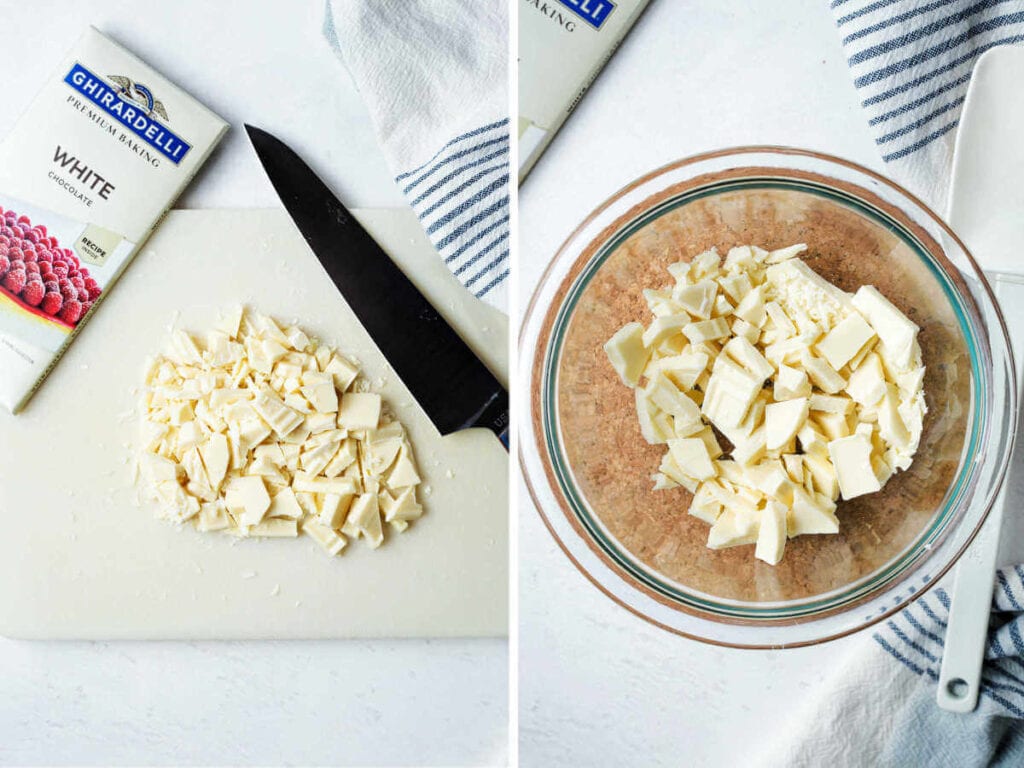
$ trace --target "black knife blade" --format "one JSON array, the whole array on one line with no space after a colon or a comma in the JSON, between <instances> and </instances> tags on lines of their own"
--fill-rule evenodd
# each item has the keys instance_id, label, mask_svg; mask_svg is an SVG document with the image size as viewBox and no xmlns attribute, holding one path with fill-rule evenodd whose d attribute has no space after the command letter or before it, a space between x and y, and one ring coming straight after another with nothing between
<instances>
[{"instance_id":1,"label":"black knife blade","mask_svg":"<svg viewBox=\"0 0 1024 768\"><path fill-rule=\"evenodd\" d=\"M473 427L491 429L507 447L508 419L508 393L472 351L306 163L284 143L262 129L244 125L260 161L290 217L333 282L403 382L442 435Z\"/></svg>"}]
</instances>

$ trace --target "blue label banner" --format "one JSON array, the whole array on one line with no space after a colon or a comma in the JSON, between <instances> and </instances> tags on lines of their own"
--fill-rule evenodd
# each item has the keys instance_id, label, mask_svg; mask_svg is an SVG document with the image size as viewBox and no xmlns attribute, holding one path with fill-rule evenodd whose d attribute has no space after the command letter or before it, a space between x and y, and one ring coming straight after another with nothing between
<instances>
[{"instance_id":1,"label":"blue label banner","mask_svg":"<svg viewBox=\"0 0 1024 768\"><path fill-rule=\"evenodd\" d=\"M600 29L604 22L615 8L615 4L609 0L558 0L561 4L569 8L587 23L596 29Z\"/></svg>"},{"instance_id":2,"label":"blue label banner","mask_svg":"<svg viewBox=\"0 0 1024 768\"><path fill-rule=\"evenodd\" d=\"M102 78L76 62L63 81L91 102L116 119L143 141L155 149L172 162L178 165L192 147L146 111L142 105L124 98Z\"/></svg>"}]
</instances>

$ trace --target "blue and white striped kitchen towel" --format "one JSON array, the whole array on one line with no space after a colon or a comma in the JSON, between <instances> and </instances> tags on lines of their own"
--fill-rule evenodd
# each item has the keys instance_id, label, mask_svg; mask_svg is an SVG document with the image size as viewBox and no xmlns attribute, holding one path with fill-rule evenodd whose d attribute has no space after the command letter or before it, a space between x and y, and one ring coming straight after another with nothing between
<instances>
[{"instance_id":1,"label":"blue and white striped kitchen towel","mask_svg":"<svg viewBox=\"0 0 1024 768\"><path fill-rule=\"evenodd\" d=\"M506 312L510 266L510 129L508 91L508 4L503 0L327 0L324 33L352 76L371 114L381 146L398 183L442 258L467 289L488 303Z\"/></svg>"},{"instance_id":2,"label":"blue and white striped kitchen towel","mask_svg":"<svg viewBox=\"0 0 1024 768\"><path fill-rule=\"evenodd\" d=\"M967 768L987 766L1024 766L1024 566L1002 568L997 573L979 703L976 712L966 716L941 710L934 701L951 601L946 590L938 586L870 633L851 640L854 649L828 680L792 715L791 726L764 757L763 768L839 768L925 766L929 768Z\"/></svg>"},{"instance_id":3,"label":"blue and white striped kitchen towel","mask_svg":"<svg viewBox=\"0 0 1024 768\"><path fill-rule=\"evenodd\" d=\"M839 31L857 91L889 173L937 210L945 212L956 129L975 59L990 47L1024 42L1024 3L1020 0L831 0L830 5Z\"/></svg>"}]
</instances>

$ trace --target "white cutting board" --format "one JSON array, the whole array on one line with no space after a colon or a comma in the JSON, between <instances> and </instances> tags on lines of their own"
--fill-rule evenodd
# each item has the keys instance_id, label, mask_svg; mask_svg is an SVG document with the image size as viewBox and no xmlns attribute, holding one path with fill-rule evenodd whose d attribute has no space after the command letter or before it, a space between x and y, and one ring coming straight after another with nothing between
<instances>
[{"instance_id":1,"label":"white cutting board","mask_svg":"<svg viewBox=\"0 0 1024 768\"><path fill-rule=\"evenodd\" d=\"M171 212L23 413L0 412L0 633L16 638L319 638L385 636L500 636L507 633L507 454L490 431L470 430L441 439L379 353L282 210L198 210ZM133 412L146 356L160 350L172 323L186 329L204 329L215 320L220 308L241 302L293 322L360 359L366 372L408 427L424 479L426 515L404 534L391 536L376 552L354 541L339 558L329 558L310 540L241 540L174 527L136 505L131 458L137 424ZM507 319L469 295L444 267L409 211L368 210L354 212L503 382L507 382Z\"/></svg>"}]
</instances>

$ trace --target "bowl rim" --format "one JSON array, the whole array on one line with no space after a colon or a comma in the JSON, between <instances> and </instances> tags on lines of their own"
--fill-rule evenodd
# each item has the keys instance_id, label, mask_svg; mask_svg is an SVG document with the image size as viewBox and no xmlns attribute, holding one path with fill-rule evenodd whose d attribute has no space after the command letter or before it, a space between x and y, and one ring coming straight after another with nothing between
<instances>
[{"instance_id":1,"label":"bowl rim","mask_svg":"<svg viewBox=\"0 0 1024 768\"><path fill-rule=\"evenodd\" d=\"M536 384L542 375L534 364L546 351L538 345L536 349L527 348L529 327L537 311L542 289L551 278L567 248L598 218L630 192L669 172L710 160L761 154L805 157L844 167L888 187L918 207L963 254L979 279L979 287L993 307L998 326L983 323L982 329L988 337L999 332L1008 356L1008 411L1017 414L1017 382L1012 350L1004 318L983 270L960 238L931 207L896 181L853 161L823 152L780 145L743 145L694 154L659 166L616 190L586 216L560 244L538 281L524 312L519 334L520 360L527 401L524 417L517 428L520 471L536 511L558 546L580 572L598 589L617 604L651 624L684 637L717 646L752 649L770 649L807 646L842 638L873 626L907 607L939 582L959 560L978 534L999 494L1009 465L1011 451L1005 451L997 460L992 479L993 484L975 525L959 548L920 587L912 588L908 597L852 626L829 631L816 638L798 639L781 643L736 642L702 635L666 624L623 599L602 583L570 550L545 512L536 484L542 482L541 477L533 478L526 470L526 445L538 452L544 466L544 475L562 512L569 515L552 479L550 463L541 444L543 432L534 422L540 418L540 406L536 399ZM574 282L578 266L585 268L599 248L592 248L638 210L647 207L647 201L661 193L657 191L633 206L584 244L582 253L592 251L587 259L576 259L556 290L560 307L565 288ZM852 605L837 607L820 616L798 617L786 623L792 624L804 623L842 613L878 593L872 590ZM644 590L643 586L632 581L601 553L596 553L606 566L632 589ZM674 610L685 612L701 621L750 626L758 622L726 622L673 605ZM1012 447L1016 436L1017 418L1008 419L1007 445ZM592 551L596 545L570 518L570 525ZM897 587L915 572L913 567L890 586ZM913 228L925 230L926 240L936 241L922 225L912 221ZM763 170L772 169L771 163L758 163L756 167ZM948 276L959 282L964 278L957 271ZM527 422L536 432L536 437L527 433ZM553 307L547 307L544 318L550 318ZM946 261L945 248L936 242ZM991 355L992 344L986 338L986 344ZM785 166L774 166L780 170L793 171Z\"/></svg>"}]
</instances>

